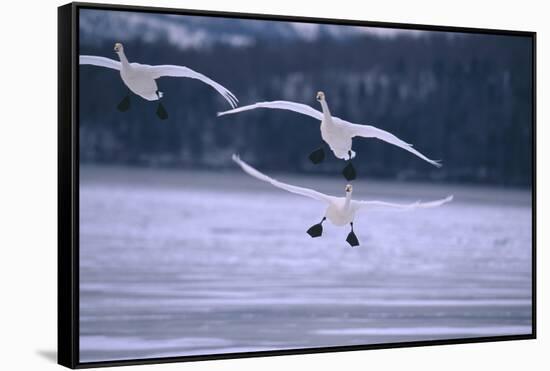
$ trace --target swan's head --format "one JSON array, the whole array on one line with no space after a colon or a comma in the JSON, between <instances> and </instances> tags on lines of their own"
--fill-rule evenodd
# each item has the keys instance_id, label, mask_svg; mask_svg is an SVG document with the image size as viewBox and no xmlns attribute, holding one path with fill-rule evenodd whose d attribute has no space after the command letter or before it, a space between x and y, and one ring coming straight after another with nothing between
<instances>
[{"instance_id":1,"label":"swan's head","mask_svg":"<svg viewBox=\"0 0 550 371\"><path fill-rule=\"evenodd\" d=\"M114 47L114 51L117 53L123 52L123 45L120 43L115 43Z\"/></svg>"},{"instance_id":2,"label":"swan's head","mask_svg":"<svg viewBox=\"0 0 550 371\"><path fill-rule=\"evenodd\" d=\"M347 184L345 187L345 190L346 194L351 194L353 189L351 184Z\"/></svg>"},{"instance_id":3,"label":"swan's head","mask_svg":"<svg viewBox=\"0 0 550 371\"><path fill-rule=\"evenodd\" d=\"M318 93L317 91L316 99L319 101L323 101L325 99L325 95L324 92L320 91Z\"/></svg>"}]
</instances>

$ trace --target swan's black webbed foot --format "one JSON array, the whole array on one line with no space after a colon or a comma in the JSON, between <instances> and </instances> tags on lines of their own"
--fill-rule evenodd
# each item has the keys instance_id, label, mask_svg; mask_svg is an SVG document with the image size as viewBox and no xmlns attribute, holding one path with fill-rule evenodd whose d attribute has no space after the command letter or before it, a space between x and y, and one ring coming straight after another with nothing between
<instances>
[{"instance_id":1,"label":"swan's black webbed foot","mask_svg":"<svg viewBox=\"0 0 550 371\"><path fill-rule=\"evenodd\" d=\"M342 173L346 180L351 181L355 179L356 179L356 172L354 167L350 161L344 168L342 172Z\"/></svg>"},{"instance_id":2,"label":"swan's black webbed foot","mask_svg":"<svg viewBox=\"0 0 550 371\"><path fill-rule=\"evenodd\" d=\"M163 105L161 102L159 102L157 108L156 113L158 117L162 120L166 120L168 118L168 114ZM162 93L158 90L155 92L159 100L162 98Z\"/></svg>"},{"instance_id":3,"label":"swan's black webbed foot","mask_svg":"<svg viewBox=\"0 0 550 371\"><path fill-rule=\"evenodd\" d=\"M354 167L351 161L351 151L348 152L349 158L348 163L344 168L342 172L343 176L349 181L356 179L356 172Z\"/></svg>"},{"instance_id":4,"label":"swan's black webbed foot","mask_svg":"<svg viewBox=\"0 0 550 371\"><path fill-rule=\"evenodd\" d=\"M324 150L322 146L311 153L308 157L310 161L314 164L318 164L322 162L324 160L325 156Z\"/></svg>"},{"instance_id":5,"label":"swan's black webbed foot","mask_svg":"<svg viewBox=\"0 0 550 371\"><path fill-rule=\"evenodd\" d=\"M156 112L157 116L162 120L166 120L168 117L167 111L165 109L162 103L159 102L158 105Z\"/></svg>"},{"instance_id":6,"label":"swan's black webbed foot","mask_svg":"<svg viewBox=\"0 0 550 371\"><path fill-rule=\"evenodd\" d=\"M323 230L322 223L327 219L324 216L320 223L314 225L307 230L307 232L312 238L319 237L322 235Z\"/></svg>"},{"instance_id":7,"label":"swan's black webbed foot","mask_svg":"<svg viewBox=\"0 0 550 371\"><path fill-rule=\"evenodd\" d=\"M352 247L359 246L359 242L353 230L353 223L354 222L350 223L351 227L351 230L346 239L346 240Z\"/></svg>"},{"instance_id":8,"label":"swan's black webbed foot","mask_svg":"<svg viewBox=\"0 0 550 371\"><path fill-rule=\"evenodd\" d=\"M128 95L124 98L123 98L121 102L117 105L117 109L121 112L127 112L130 107L130 96Z\"/></svg>"}]
</instances>

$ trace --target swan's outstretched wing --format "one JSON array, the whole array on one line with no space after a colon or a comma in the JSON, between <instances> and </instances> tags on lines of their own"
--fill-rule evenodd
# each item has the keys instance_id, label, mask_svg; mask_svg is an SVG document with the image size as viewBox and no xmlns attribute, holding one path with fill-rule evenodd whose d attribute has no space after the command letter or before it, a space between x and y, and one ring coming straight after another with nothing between
<instances>
[{"instance_id":1,"label":"swan's outstretched wing","mask_svg":"<svg viewBox=\"0 0 550 371\"><path fill-rule=\"evenodd\" d=\"M346 126L352 136L353 137L357 136L369 138L377 138L386 142L402 148L412 153L433 165L437 167L441 167L440 161L430 159L415 149L414 149L412 144L406 143L394 135L388 132L370 125L359 125L335 117L335 121L338 121Z\"/></svg>"},{"instance_id":2,"label":"swan's outstretched wing","mask_svg":"<svg viewBox=\"0 0 550 371\"><path fill-rule=\"evenodd\" d=\"M234 94L220 84L204 75L184 66L170 65L159 65L155 66L150 66L150 70L152 73L154 79L162 77L185 77L199 80L211 86L228 101L232 108L237 107L238 100Z\"/></svg>"},{"instance_id":3,"label":"swan's outstretched wing","mask_svg":"<svg viewBox=\"0 0 550 371\"><path fill-rule=\"evenodd\" d=\"M311 189L295 186L280 182L260 172L239 158L241 157L235 154L231 157L245 172L254 177L258 179L269 183L276 187L283 189L289 192L301 195L322 201L329 202L333 199L333 197L316 191Z\"/></svg>"},{"instance_id":4,"label":"swan's outstretched wing","mask_svg":"<svg viewBox=\"0 0 550 371\"><path fill-rule=\"evenodd\" d=\"M258 108L280 109L284 110L288 110L307 115L319 120L322 120L323 116L322 112L318 111L311 107L307 105L288 101L271 101L269 102L260 102L250 105L244 106L234 109L218 113L218 117L219 116L241 112Z\"/></svg>"},{"instance_id":5,"label":"swan's outstretched wing","mask_svg":"<svg viewBox=\"0 0 550 371\"><path fill-rule=\"evenodd\" d=\"M79 58L79 64L84 65L92 65L119 70L121 69L121 63L118 61L104 57L99 56L81 55Z\"/></svg>"},{"instance_id":6,"label":"swan's outstretched wing","mask_svg":"<svg viewBox=\"0 0 550 371\"><path fill-rule=\"evenodd\" d=\"M420 208L428 208L437 207L454 200L452 195L442 199L438 200L429 202L422 202L418 201L414 203L408 204L399 204L380 201L352 201L359 209L368 209L380 207L390 207L405 210Z\"/></svg>"}]
</instances>

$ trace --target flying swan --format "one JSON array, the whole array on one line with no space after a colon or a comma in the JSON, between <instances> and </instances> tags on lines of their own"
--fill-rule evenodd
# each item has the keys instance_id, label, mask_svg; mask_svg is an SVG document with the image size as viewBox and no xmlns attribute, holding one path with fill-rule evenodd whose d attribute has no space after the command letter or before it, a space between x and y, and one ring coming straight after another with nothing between
<instances>
[{"instance_id":1,"label":"flying swan","mask_svg":"<svg viewBox=\"0 0 550 371\"><path fill-rule=\"evenodd\" d=\"M158 90L156 79L163 77L184 77L197 79L211 86L228 101L233 109L237 106L238 100L234 94L218 83L203 75L185 66L169 65L158 65L154 66L136 63L130 63L125 55L122 43L115 43L114 50L121 62L108 58L99 56L81 55L78 62L82 65L93 65L112 69L120 71L121 78L130 91L146 100L151 101L161 100L163 93ZM130 95L128 94L117 106L119 111L124 112L130 108ZM167 119L168 115L163 105L159 102L156 112L157 116L161 119Z\"/></svg>"},{"instance_id":2,"label":"flying swan","mask_svg":"<svg viewBox=\"0 0 550 371\"><path fill-rule=\"evenodd\" d=\"M422 203L418 201L410 204L398 204L379 201L368 201L352 200L352 187L349 183L345 187L345 197L337 197L324 194L311 189L291 185L275 180L260 172L242 160L235 153L232 158L246 173L258 179L269 183L276 187L287 191L293 193L312 198L325 203L327 207L324 215L320 223L314 225L306 231L313 238L321 236L323 230L322 223L327 219L333 224L337 226L343 226L349 223L352 229L345 240L352 246L358 246L359 242L353 230L354 221L356 212L362 210L367 210L378 207L392 207L406 210L420 208L426 208L437 207L449 202L453 199L452 195L442 199L430 202Z\"/></svg>"},{"instance_id":3,"label":"flying swan","mask_svg":"<svg viewBox=\"0 0 550 371\"><path fill-rule=\"evenodd\" d=\"M319 91L315 98L321 103L322 113L307 105L288 101L279 101L261 102L218 113L219 116L241 112L258 108L264 108L288 110L310 116L321 121L320 128L322 138L329 146L335 156L348 162L342 172L345 178L350 181L356 178L356 172L350 160L355 157L355 153L352 149L352 138L357 137L372 138L376 138L404 149L410 152L437 167L441 167L440 161L435 161L428 158L418 151L414 149L412 145L405 142L388 132L369 125L361 125L352 123L331 115L323 92ZM325 156L322 144L321 147L310 154L309 159L315 164L322 162Z\"/></svg>"}]
</instances>

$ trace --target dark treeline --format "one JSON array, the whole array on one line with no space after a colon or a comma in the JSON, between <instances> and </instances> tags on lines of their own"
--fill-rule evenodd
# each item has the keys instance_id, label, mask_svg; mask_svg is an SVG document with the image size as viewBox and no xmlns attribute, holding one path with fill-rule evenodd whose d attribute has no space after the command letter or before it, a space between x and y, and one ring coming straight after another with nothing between
<instances>
[{"instance_id":1,"label":"dark treeline","mask_svg":"<svg viewBox=\"0 0 550 371\"><path fill-rule=\"evenodd\" d=\"M289 100L308 104L320 110L314 94L319 90L324 90L332 114L356 123L373 125L393 133L431 158L443 160L443 168L437 169L403 150L372 139L354 139L354 149L358 154L355 164L361 175L373 177L526 186L531 185L532 91L530 39L514 36L433 34L429 37L410 37L382 38L370 36L351 38L341 41L330 40L259 43L251 47L237 48L224 45L200 50L178 50L166 45L135 42L124 44L129 60L152 64L182 64L201 72L224 85L238 96L241 105L268 100ZM324 164L316 166L309 163L306 156L321 143L318 123L312 118L286 111L262 109L218 118L215 112L230 109L229 105L212 89L206 85L189 79L163 78L159 80L159 89L165 93L164 104L171 117L163 122L155 116L156 103L133 96L131 110L122 114L114 108L127 92L116 71L83 65L80 69L80 150L82 162L110 163L144 166L219 168L232 166L230 156L234 151L263 170L316 173L331 173L342 168L342 162L330 155ZM114 58L113 41L98 47L81 46L81 54L96 54Z\"/></svg>"}]
</instances>

